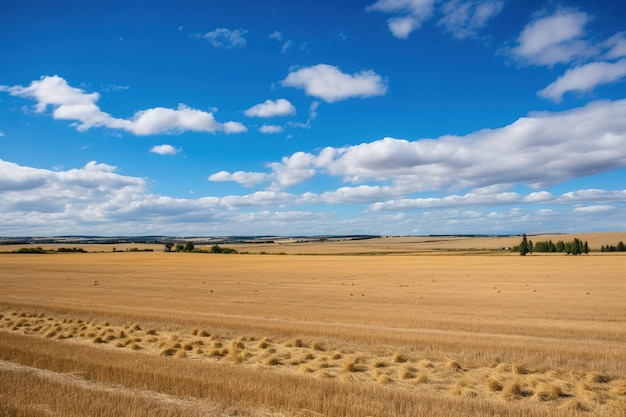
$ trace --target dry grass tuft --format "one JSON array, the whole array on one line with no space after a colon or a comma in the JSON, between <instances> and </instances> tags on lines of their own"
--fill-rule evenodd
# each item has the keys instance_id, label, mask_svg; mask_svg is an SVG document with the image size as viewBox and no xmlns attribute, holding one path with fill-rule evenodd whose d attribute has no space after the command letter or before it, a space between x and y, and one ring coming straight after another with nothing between
<instances>
[{"instance_id":1,"label":"dry grass tuft","mask_svg":"<svg viewBox=\"0 0 626 417\"><path fill-rule=\"evenodd\" d=\"M560 386L552 384L546 384L539 387L533 396L533 399L542 402L555 400L561 397L565 396L565 394Z\"/></svg>"},{"instance_id":2,"label":"dry grass tuft","mask_svg":"<svg viewBox=\"0 0 626 417\"><path fill-rule=\"evenodd\" d=\"M522 388L521 384L516 380L512 380L504 386L502 390L502 394L505 398L510 399L519 399L526 395L526 392Z\"/></svg>"},{"instance_id":3,"label":"dry grass tuft","mask_svg":"<svg viewBox=\"0 0 626 417\"><path fill-rule=\"evenodd\" d=\"M398 369L398 378L404 380L411 379L415 377L415 373L416 369L413 367L409 365L404 365Z\"/></svg>"},{"instance_id":4,"label":"dry grass tuft","mask_svg":"<svg viewBox=\"0 0 626 417\"><path fill-rule=\"evenodd\" d=\"M434 363L429 360L425 359L418 361L418 366L421 368L425 369L429 369L434 367Z\"/></svg>"},{"instance_id":5,"label":"dry grass tuft","mask_svg":"<svg viewBox=\"0 0 626 417\"><path fill-rule=\"evenodd\" d=\"M408 358L403 354L399 352L395 352L392 356L392 362L395 363L403 363L408 361Z\"/></svg>"},{"instance_id":6,"label":"dry grass tuft","mask_svg":"<svg viewBox=\"0 0 626 417\"><path fill-rule=\"evenodd\" d=\"M585 376L584 380L589 383L607 383L611 381L611 378L607 376L599 374L600 373L594 372L588 372Z\"/></svg>"},{"instance_id":7,"label":"dry grass tuft","mask_svg":"<svg viewBox=\"0 0 626 417\"><path fill-rule=\"evenodd\" d=\"M201 330L198 335L201 337L210 337L210 333L209 332L205 330Z\"/></svg>"},{"instance_id":8,"label":"dry grass tuft","mask_svg":"<svg viewBox=\"0 0 626 417\"><path fill-rule=\"evenodd\" d=\"M173 356L177 354L178 350L174 348L166 348L162 350L161 350L159 354L161 356Z\"/></svg>"},{"instance_id":9,"label":"dry grass tuft","mask_svg":"<svg viewBox=\"0 0 626 417\"><path fill-rule=\"evenodd\" d=\"M241 341L236 341L233 341L231 345L232 350L240 350L238 351L245 349L245 344Z\"/></svg>"},{"instance_id":10,"label":"dry grass tuft","mask_svg":"<svg viewBox=\"0 0 626 417\"><path fill-rule=\"evenodd\" d=\"M299 348L303 346L303 343L301 339L297 338L294 339L289 341L288 341L283 345L286 347L294 347Z\"/></svg>"},{"instance_id":11,"label":"dry grass tuft","mask_svg":"<svg viewBox=\"0 0 626 417\"><path fill-rule=\"evenodd\" d=\"M571 399L562 404L559 408L571 411L582 412L589 412L590 410L589 406L583 402L579 400L575 399Z\"/></svg>"},{"instance_id":12,"label":"dry grass tuft","mask_svg":"<svg viewBox=\"0 0 626 417\"><path fill-rule=\"evenodd\" d=\"M313 341L311 344L310 348L317 351L323 351L325 350L323 346L320 342L316 341Z\"/></svg>"},{"instance_id":13,"label":"dry grass tuft","mask_svg":"<svg viewBox=\"0 0 626 417\"><path fill-rule=\"evenodd\" d=\"M355 363L351 361L343 364L342 368L344 372L357 372L357 367Z\"/></svg>"},{"instance_id":14,"label":"dry grass tuft","mask_svg":"<svg viewBox=\"0 0 626 417\"><path fill-rule=\"evenodd\" d=\"M503 387L502 383L498 380L494 378L491 378L486 381L486 387L488 391L493 392L498 392L503 390Z\"/></svg>"},{"instance_id":15,"label":"dry grass tuft","mask_svg":"<svg viewBox=\"0 0 626 417\"><path fill-rule=\"evenodd\" d=\"M277 356L269 356L264 362L265 365L272 366L282 365L281 358Z\"/></svg>"},{"instance_id":16,"label":"dry grass tuft","mask_svg":"<svg viewBox=\"0 0 626 417\"><path fill-rule=\"evenodd\" d=\"M301 372L306 373L312 373L316 370L315 369L307 365L303 365L299 368Z\"/></svg>"},{"instance_id":17,"label":"dry grass tuft","mask_svg":"<svg viewBox=\"0 0 626 417\"><path fill-rule=\"evenodd\" d=\"M263 338L257 343L256 347L259 349L267 349L270 344L269 340L265 338Z\"/></svg>"},{"instance_id":18,"label":"dry grass tuft","mask_svg":"<svg viewBox=\"0 0 626 417\"><path fill-rule=\"evenodd\" d=\"M388 366L388 365L384 360L378 359L380 360L375 360L375 361L371 363L371 367L374 368L384 368Z\"/></svg>"},{"instance_id":19,"label":"dry grass tuft","mask_svg":"<svg viewBox=\"0 0 626 417\"><path fill-rule=\"evenodd\" d=\"M511 368L512 372L517 375L521 375L528 374L531 372L529 370L524 364L520 363L516 363L511 366Z\"/></svg>"},{"instance_id":20,"label":"dry grass tuft","mask_svg":"<svg viewBox=\"0 0 626 417\"><path fill-rule=\"evenodd\" d=\"M618 381L617 385L611 390L611 393L618 396L626 396L626 379L623 379Z\"/></svg>"},{"instance_id":21,"label":"dry grass tuft","mask_svg":"<svg viewBox=\"0 0 626 417\"><path fill-rule=\"evenodd\" d=\"M454 395L471 398L478 396L477 392L466 386L465 382L461 381L459 381L453 385L450 389L450 392Z\"/></svg>"},{"instance_id":22,"label":"dry grass tuft","mask_svg":"<svg viewBox=\"0 0 626 417\"><path fill-rule=\"evenodd\" d=\"M429 381L428 374L424 372L419 372L412 381L415 385L427 383Z\"/></svg>"},{"instance_id":23,"label":"dry grass tuft","mask_svg":"<svg viewBox=\"0 0 626 417\"><path fill-rule=\"evenodd\" d=\"M463 370L463 369L458 361L454 360L450 360L446 362L446 368L456 372Z\"/></svg>"}]
</instances>

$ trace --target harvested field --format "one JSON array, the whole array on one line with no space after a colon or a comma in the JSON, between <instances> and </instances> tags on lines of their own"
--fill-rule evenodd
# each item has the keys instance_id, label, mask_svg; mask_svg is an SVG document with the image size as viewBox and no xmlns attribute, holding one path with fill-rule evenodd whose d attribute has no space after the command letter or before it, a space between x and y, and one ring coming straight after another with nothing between
<instances>
[{"instance_id":1,"label":"harvested field","mask_svg":"<svg viewBox=\"0 0 626 417\"><path fill-rule=\"evenodd\" d=\"M626 416L626 279L623 274L626 254L592 254L588 256L485 254L388 254L384 256L340 256L228 255L166 252L0 254L0 415L72 415L335 416ZM353 253L368 253L371 241L351 246ZM603 240L602 245L625 239L622 234ZM399 242L392 252L403 252L407 241Z\"/></svg>"}]
</instances>

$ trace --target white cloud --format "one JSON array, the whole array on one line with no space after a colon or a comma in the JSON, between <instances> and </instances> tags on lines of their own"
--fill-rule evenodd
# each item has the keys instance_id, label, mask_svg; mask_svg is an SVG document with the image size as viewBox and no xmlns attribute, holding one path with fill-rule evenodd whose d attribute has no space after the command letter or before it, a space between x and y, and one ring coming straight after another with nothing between
<instances>
[{"instance_id":1,"label":"white cloud","mask_svg":"<svg viewBox=\"0 0 626 417\"><path fill-rule=\"evenodd\" d=\"M288 100L281 98L274 101L269 99L262 103L257 104L244 111L244 114L249 117L254 117L269 118L279 116L284 116L293 115L297 112L295 108Z\"/></svg>"},{"instance_id":2,"label":"white cloud","mask_svg":"<svg viewBox=\"0 0 626 417\"><path fill-rule=\"evenodd\" d=\"M259 173L238 171L231 174L225 171L221 171L211 175L208 178L209 181L218 182L222 182L233 181L238 183L244 186L249 187L268 181L269 177L266 173Z\"/></svg>"},{"instance_id":3,"label":"white cloud","mask_svg":"<svg viewBox=\"0 0 626 417\"><path fill-rule=\"evenodd\" d=\"M279 31L273 31L268 37L271 39L273 39L280 42L283 40L283 36L281 32Z\"/></svg>"},{"instance_id":4,"label":"white cloud","mask_svg":"<svg viewBox=\"0 0 626 417\"><path fill-rule=\"evenodd\" d=\"M167 144L162 144L164 145L159 145L153 146L150 150L150 152L155 153L161 155L175 155L181 152L182 148L176 148L171 145Z\"/></svg>"},{"instance_id":5,"label":"white cloud","mask_svg":"<svg viewBox=\"0 0 626 417\"><path fill-rule=\"evenodd\" d=\"M0 132L0 137L4 137L6 135L2 132Z\"/></svg>"},{"instance_id":6,"label":"white cloud","mask_svg":"<svg viewBox=\"0 0 626 417\"><path fill-rule=\"evenodd\" d=\"M36 100L35 111L39 113L45 113L49 106L53 108L52 115L54 119L75 121L71 124L80 131L85 131L94 127L104 127L114 129L121 129L136 135L150 135L168 133L181 133L187 131L214 133L220 132L229 133L239 133L247 130L241 123L235 122L218 123L212 113L192 108L180 103L177 109L159 107L138 111L129 119L116 118L101 110L96 103L101 96L97 93L87 93L83 90L70 86L64 78L56 76L42 76L39 80L32 81L29 86L0 86L0 91L5 91L12 95Z\"/></svg>"},{"instance_id":7,"label":"white cloud","mask_svg":"<svg viewBox=\"0 0 626 417\"><path fill-rule=\"evenodd\" d=\"M594 205L590 206L578 207L574 209L574 212L583 213L602 213L614 210L615 208L614 206L606 205Z\"/></svg>"},{"instance_id":8,"label":"white cloud","mask_svg":"<svg viewBox=\"0 0 626 417\"><path fill-rule=\"evenodd\" d=\"M488 21L502 10L503 4L503 0L483 0L479 1L469 0L452 0L442 5L441 10L444 15L438 22L441 25L457 39L463 39L469 37L473 37L477 35L477 30L485 27Z\"/></svg>"},{"instance_id":9,"label":"white cloud","mask_svg":"<svg viewBox=\"0 0 626 417\"><path fill-rule=\"evenodd\" d=\"M98 163L95 161L90 161L85 165L84 169L85 171L94 172L100 172L111 173L116 171L118 167L102 163Z\"/></svg>"},{"instance_id":10,"label":"white cloud","mask_svg":"<svg viewBox=\"0 0 626 417\"><path fill-rule=\"evenodd\" d=\"M393 15L388 22L389 29L396 38L403 39L407 38L410 33L420 27L423 22L427 20L433 15L435 0L379 0L365 9L368 11L376 11Z\"/></svg>"},{"instance_id":11,"label":"white cloud","mask_svg":"<svg viewBox=\"0 0 626 417\"><path fill-rule=\"evenodd\" d=\"M397 195L415 192L450 188L481 187L516 184L524 184L534 187L541 187L610 170L626 167L626 100L593 102L583 107L556 113L545 112L532 114L502 128L481 130L464 136L445 136L435 139L425 139L412 141L390 138L339 148L327 147L317 154L298 152L269 164L272 189L282 189L301 183L321 174L342 178L344 182L360 183L367 181L391 183Z\"/></svg>"},{"instance_id":12,"label":"white cloud","mask_svg":"<svg viewBox=\"0 0 626 417\"><path fill-rule=\"evenodd\" d=\"M347 74L342 72L335 66L324 64L319 64L314 66L301 68L288 74L288 76L282 81L282 85L304 89L307 95L319 98L327 102L333 102L343 100L354 97L360 97L364 98L368 97L385 95L387 91L387 86L385 81L381 76L370 70L366 70L355 74Z\"/></svg>"},{"instance_id":13,"label":"white cloud","mask_svg":"<svg viewBox=\"0 0 626 417\"><path fill-rule=\"evenodd\" d=\"M371 186L343 187L320 194L306 193L299 195L270 190L220 197L207 196L193 199L175 198L148 193L146 179L119 175L115 166L91 161L81 168L57 171L27 167L0 160L0 211L4 214L0 220L1 235L101 234L105 235L134 233L139 234L163 233L197 235L249 234L288 233L352 233L356 230L372 233L405 233L409 230L419 229L425 233L442 233L485 232L530 230L529 225L537 229L567 231L568 227L584 217L586 227L613 229L625 226L621 216L626 205L626 190L576 190L557 197L546 191L534 192L527 195L509 192L488 193L488 188L466 194L414 199L403 198L371 204L369 209L356 216L352 213L343 215L330 210L314 211L291 209L287 212L282 208L304 205L362 204L386 198L396 193L392 186ZM213 175L213 180L233 180L250 186L269 180L264 173L222 172ZM323 165L335 156L331 149L313 159L306 155L298 155L285 163L300 168ZM528 209L534 204L541 204L535 213Z\"/></svg>"},{"instance_id":14,"label":"white cloud","mask_svg":"<svg viewBox=\"0 0 626 417\"><path fill-rule=\"evenodd\" d=\"M594 62L569 69L555 81L542 90L537 93L540 96L556 102L561 102L563 95L568 92L573 91L585 92L590 91L599 85L612 83L626 77L626 59L621 60L613 63L605 62Z\"/></svg>"},{"instance_id":15,"label":"white cloud","mask_svg":"<svg viewBox=\"0 0 626 417\"><path fill-rule=\"evenodd\" d=\"M288 40L283 43L281 50L282 53L286 53L293 45L295 43L291 40Z\"/></svg>"},{"instance_id":16,"label":"white cloud","mask_svg":"<svg viewBox=\"0 0 626 417\"><path fill-rule=\"evenodd\" d=\"M293 196L291 194L271 191L259 191L251 194L239 196L227 196L220 199L220 204L228 208L247 207L262 207L266 206L287 204L293 200Z\"/></svg>"},{"instance_id":17,"label":"white cloud","mask_svg":"<svg viewBox=\"0 0 626 417\"><path fill-rule=\"evenodd\" d=\"M517 39L518 44L510 50L511 54L522 63L528 64L552 66L558 63L567 64L577 59L593 56L597 53L597 49L584 39L585 32L584 28L591 18L585 13L572 9L559 9L554 14L536 18L525 27Z\"/></svg>"},{"instance_id":18,"label":"white cloud","mask_svg":"<svg viewBox=\"0 0 626 417\"><path fill-rule=\"evenodd\" d=\"M626 33L620 32L605 41L604 46L610 49L605 56L608 59L617 59L622 57L626 57Z\"/></svg>"},{"instance_id":19,"label":"white cloud","mask_svg":"<svg viewBox=\"0 0 626 417\"><path fill-rule=\"evenodd\" d=\"M259 132L266 134L271 134L280 133L284 131L283 127L276 125L263 125L259 128Z\"/></svg>"},{"instance_id":20,"label":"white cloud","mask_svg":"<svg viewBox=\"0 0 626 417\"><path fill-rule=\"evenodd\" d=\"M243 186L250 187L265 182L269 179L269 175L265 173L249 172L239 171L232 173L225 171L220 171L210 175L208 178L209 181L218 182L236 182Z\"/></svg>"},{"instance_id":21,"label":"white cloud","mask_svg":"<svg viewBox=\"0 0 626 417\"><path fill-rule=\"evenodd\" d=\"M208 41L215 47L227 48L242 47L246 45L246 40L244 36L248 30L240 29L231 30L226 28L218 28L212 31L202 34L192 34L193 37L206 39Z\"/></svg>"},{"instance_id":22,"label":"white cloud","mask_svg":"<svg viewBox=\"0 0 626 417\"><path fill-rule=\"evenodd\" d=\"M247 128L243 124L239 122L230 121L222 124L222 129L224 133L229 134L234 134L247 132Z\"/></svg>"},{"instance_id":23,"label":"white cloud","mask_svg":"<svg viewBox=\"0 0 626 417\"><path fill-rule=\"evenodd\" d=\"M568 192L562 195L558 202L565 204L580 203L584 203L592 201L597 202L626 202L626 190L613 191L609 191L597 189L586 189L572 192Z\"/></svg>"},{"instance_id":24,"label":"white cloud","mask_svg":"<svg viewBox=\"0 0 626 417\"><path fill-rule=\"evenodd\" d=\"M192 131L213 133L220 130L221 126L215 119L212 113L190 108L184 105L180 104L177 109L163 108L161 107L153 108L136 112L131 121L123 121L120 125L125 129L137 135L149 135L173 132Z\"/></svg>"}]
</instances>

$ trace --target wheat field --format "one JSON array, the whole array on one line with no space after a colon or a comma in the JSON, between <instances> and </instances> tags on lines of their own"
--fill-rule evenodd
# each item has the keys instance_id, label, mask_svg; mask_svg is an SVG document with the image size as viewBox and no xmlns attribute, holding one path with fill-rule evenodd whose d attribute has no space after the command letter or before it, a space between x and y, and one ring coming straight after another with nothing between
<instances>
[{"instance_id":1,"label":"wheat field","mask_svg":"<svg viewBox=\"0 0 626 417\"><path fill-rule=\"evenodd\" d=\"M158 245L153 252L113 252L106 246L84 246L90 253L0 254L0 416L514 416L626 416L626 254L593 253L587 256L544 255L520 256L497 249L518 243L516 238L466 239L395 238L317 243L284 242L244 248L249 254L164 253ZM625 234L588 235L589 243L616 244Z\"/></svg>"}]
</instances>

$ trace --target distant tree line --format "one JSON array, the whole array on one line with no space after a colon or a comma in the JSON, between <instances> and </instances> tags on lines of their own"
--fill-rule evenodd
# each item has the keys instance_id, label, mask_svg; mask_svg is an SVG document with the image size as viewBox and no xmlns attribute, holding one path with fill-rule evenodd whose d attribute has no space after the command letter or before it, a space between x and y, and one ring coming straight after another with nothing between
<instances>
[{"instance_id":1,"label":"distant tree line","mask_svg":"<svg viewBox=\"0 0 626 417\"><path fill-rule=\"evenodd\" d=\"M226 253L224 254L238 253L237 250L228 248L223 248L216 244L212 246L210 250L205 250L196 248L192 242L188 242L185 244L175 244L171 242L167 242L165 245L165 252L171 252L173 248L177 252L183 252L206 253Z\"/></svg>"},{"instance_id":2,"label":"distant tree line","mask_svg":"<svg viewBox=\"0 0 626 417\"><path fill-rule=\"evenodd\" d=\"M616 245L618 246L609 245L605 245L607 246L602 245L600 251L603 252L622 252L626 251L626 246L623 241L621 241Z\"/></svg>"},{"instance_id":3,"label":"distant tree line","mask_svg":"<svg viewBox=\"0 0 626 417\"><path fill-rule=\"evenodd\" d=\"M556 244L550 240L546 241L540 241L533 244L532 240L528 240L525 233L522 238L522 242L518 245L513 247L512 250L518 252L523 256L530 253L536 252L551 253L549 252L558 253L563 253L575 255L583 254L588 254L590 250L587 241L584 242L577 238L572 241L566 242L559 240Z\"/></svg>"},{"instance_id":4,"label":"distant tree line","mask_svg":"<svg viewBox=\"0 0 626 417\"><path fill-rule=\"evenodd\" d=\"M82 248L77 248L75 247L71 248L67 248L63 247L56 249L45 249L41 247L24 247L17 250L10 252L1 252L4 253L8 253L31 254L39 254L56 253L54 252L63 253L70 253L74 252L81 253L87 253L87 251Z\"/></svg>"}]
</instances>

